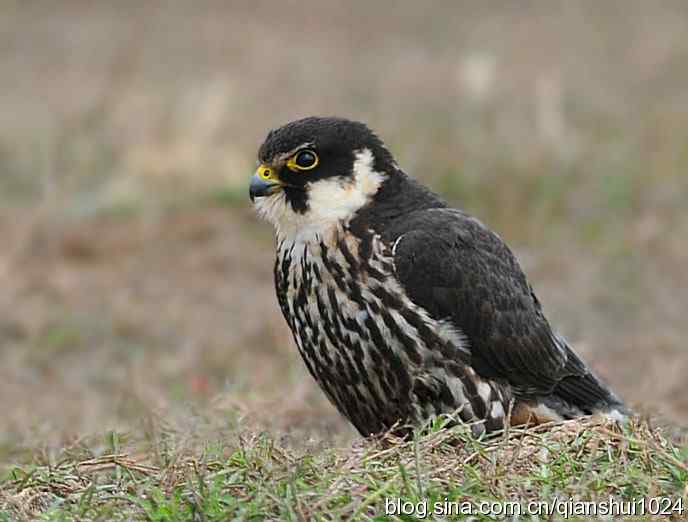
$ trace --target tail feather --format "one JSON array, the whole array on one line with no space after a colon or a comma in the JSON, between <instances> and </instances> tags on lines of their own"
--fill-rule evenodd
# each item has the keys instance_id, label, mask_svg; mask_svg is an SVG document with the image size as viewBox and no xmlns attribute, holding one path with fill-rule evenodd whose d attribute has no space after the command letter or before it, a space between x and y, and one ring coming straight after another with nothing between
<instances>
[{"instance_id":1,"label":"tail feather","mask_svg":"<svg viewBox=\"0 0 688 522\"><path fill-rule=\"evenodd\" d=\"M551 396L544 399L543 403L548 407L557 412L564 418L574 418L582 415L603 414L621 420L631 414L630 410L623 403L604 382L597 377L570 348L563 339L558 338L568 357L566 368L568 375L561 380L554 388Z\"/></svg>"}]
</instances>

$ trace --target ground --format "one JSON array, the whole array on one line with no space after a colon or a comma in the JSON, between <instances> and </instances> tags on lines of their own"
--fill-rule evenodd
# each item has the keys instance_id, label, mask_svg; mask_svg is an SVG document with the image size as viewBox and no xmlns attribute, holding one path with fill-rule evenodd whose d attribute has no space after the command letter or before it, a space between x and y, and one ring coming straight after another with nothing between
<instances>
[{"instance_id":1,"label":"ground","mask_svg":"<svg viewBox=\"0 0 688 522\"><path fill-rule=\"evenodd\" d=\"M491 226L513 247L555 326L630 405L666 427L662 440L683 447L681 427L688 423L688 398L683 391L688 365L686 346L688 198L688 74L682 64L688 55L688 10L683 3L597 2L474 5L437 2L429 12L412 3L393 8L384 3L297 4L263 2L195 3L82 2L70 0L53 9L43 3L5 2L0 9L0 410L0 473L12 481L13 495L34 487L13 475L15 466L54 465L67 454L69 464L115 462L108 454L126 449L127 462L169 470L165 451L191 462L213 445L212 459L229 459L242 437L289 452L284 463L306 454L314 466L370 451L326 401L303 367L277 306L272 287L273 242L270 227L257 221L248 203L247 188L256 149L268 128L306 114L336 114L365 120L381 134L406 170Z\"/></svg>"}]
</instances>

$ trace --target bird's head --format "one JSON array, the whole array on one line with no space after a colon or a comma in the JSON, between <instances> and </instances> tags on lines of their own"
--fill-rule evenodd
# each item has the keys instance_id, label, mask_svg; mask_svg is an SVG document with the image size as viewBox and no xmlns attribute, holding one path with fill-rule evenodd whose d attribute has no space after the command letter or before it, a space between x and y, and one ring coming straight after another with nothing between
<instances>
[{"instance_id":1,"label":"bird's head","mask_svg":"<svg viewBox=\"0 0 688 522\"><path fill-rule=\"evenodd\" d=\"M350 218L362 207L369 203L385 179L397 168L391 155L382 142L365 124L339 118L310 117L289 123L269 133L258 151L258 167L250 182L250 197L260 215L274 224L279 235L293 235L305 232L314 232Z\"/></svg>"}]
</instances>

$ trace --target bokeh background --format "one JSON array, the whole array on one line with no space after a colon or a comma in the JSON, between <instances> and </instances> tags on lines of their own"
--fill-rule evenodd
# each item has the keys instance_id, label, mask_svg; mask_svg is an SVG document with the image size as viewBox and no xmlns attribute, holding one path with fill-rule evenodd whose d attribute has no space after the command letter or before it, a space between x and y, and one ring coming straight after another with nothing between
<instances>
[{"instance_id":1,"label":"bokeh background","mask_svg":"<svg viewBox=\"0 0 688 522\"><path fill-rule=\"evenodd\" d=\"M384 138L404 169L488 224L514 247L553 323L631 405L676 424L688 423L688 320L688 3L681 1L406 2L236 1L3 1L0 5L0 463L16 460L34 447L49 448L108 430L156 435L150 426L163 424L171 432L213 438L242 426L312 441L352 440L354 433L326 401L304 369L277 306L272 285L272 229L255 218L247 198L247 181L254 167L255 152L268 129L304 115L341 115L366 121Z\"/></svg>"}]
</instances>

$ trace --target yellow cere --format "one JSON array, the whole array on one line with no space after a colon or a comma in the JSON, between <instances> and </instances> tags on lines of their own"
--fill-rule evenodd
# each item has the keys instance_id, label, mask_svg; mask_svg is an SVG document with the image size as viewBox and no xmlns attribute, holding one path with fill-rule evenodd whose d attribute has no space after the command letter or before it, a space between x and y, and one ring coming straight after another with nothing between
<instances>
[{"instance_id":1,"label":"yellow cere","mask_svg":"<svg viewBox=\"0 0 688 522\"><path fill-rule=\"evenodd\" d=\"M278 180L275 171L269 167L264 165L260 165L257 171L258 175L263 179L268 180Z\"/></svg>"}]
</instances>

